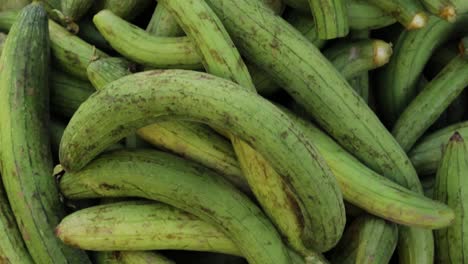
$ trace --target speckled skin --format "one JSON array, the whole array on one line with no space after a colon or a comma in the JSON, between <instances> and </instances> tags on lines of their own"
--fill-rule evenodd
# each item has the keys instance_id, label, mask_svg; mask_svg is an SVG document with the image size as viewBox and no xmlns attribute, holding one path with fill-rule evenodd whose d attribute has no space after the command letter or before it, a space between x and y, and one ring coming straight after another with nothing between
<instances>
[{"instance_id":1,"label":"speckled skin","mask_svg":"<svg viewBox=\"0 0 468 264\"><path fill-rule=\"evenodd\" d=\"M141 250L186 250L216 252L241 256L239 249L219 228L193 215L166 204L147 201L129 201L96 206L78 211L64 218L58 227L56 232L61 240L65 243L83 249L96 251Z\"/></svg>"},{"instance_id":2,"label":"speckled skin","mask_svg":"<svg viewBox=\"0 0 468 264\"><path fill-rule=\"evenodd\" d=\"M239 91L239 86L211 75L188 71L174 70L172 71L153 71L136 74L122 78L108 85L100 94L117 92L115 84L121 81L129 81L135 77L141 81L149 81L144 87L165 87L171 89L178 87L183 94L193 89L195 93L193 99L197 101L196 105L209 105L214 107L210 109L205 107L199 110L186 112L190 115L195 114L199 117L192 116L189 120L205 122L233 133L240 136L251 144L268 160L275 164L276 169L283 175L303 198L304 191L309 194L308 204L319 212L318 203L330 205L326 208L322 208L328 212L338 203L338 208L342 202L339 191L333 178L327 175L322 176L316 173L326 167L316 153L312 145L306 141L302 142L301 135L296 132L293 124L277 109L265 100L251 93ZM79 169L91 158L100 151L98 145L94 151L83 145L79 146L88 149L89 158L85 158L78 163L73 156L79 153L73 150L77 145L72 142L79 138L71 134L83 135L81 131L76 130L77 127L69 126L69 135L65 132L61 148L61 161L66 168L74 170ZM237 92L248 97L231 103L227 102L219 104L220 101L230 100ZM182 101L175 105L174 111L181 110L185 112L189 104ZM282 156L291 151L298 154L300 158L294 161ZM251 117L244 119L243 114L247 112L257 112L255 119ZM139 127L153 123L156 119L150 118L137 126ZM114 140L106 132L102 131L102 135L105 141ZM205 92L221 95L221 98L206 97ZM270 127L269 122L280 122L285 124ZM176 91L173 96L189 99ZM132 103L136 111L143 110L136 103ZM88 112L92 109L84 105L80 108ZM288 145L297 140L293 151ZM319 195L324 189L328 189L330 193ZM280 137L282 142L273 142L275 137ZM267 119L261 118L262 113L269 114ZM139 97L146 93L139 89ZM320 215L316 213L316 221L320 221ZM292 165L285 165L292 162L300 164ZM168 86L159 86L167 82ZM163 111L171 109L162 107ZM77 112L74 119L80 116ZM275 152L271 147L278 148ZM223 109L215 110L219 106ZM264 107L266 107L263 111L258 111ZM125 128L120 131L126 133ZM201 102L207 99L206 104ZM114 136L121 137L113 132ZM244 102L240 107L239 102ZM224 109L226 105L230 109ZM260 121L264 125L258 125ZM305 151L302 155L298 153ZM248 111L249 107L253 108ZM290 150L283 149L285 147Z\"/></svg>"},{"instance_id":3,"label":"speckled skin","mask_svg":"<svg viewBox=\"0 0 468 264\"><path fill-rule=\"evenodd\" d=\"M361 208L370 213L399 224L410 226L421 227L430 229L439 228L449 225L453 221L454 215L452 210L443 204L425 198L418 193L407 189L387 179L368 168L360 162L352 155L345 150L326 134L309 122L292 115L284 109L284 110L295 122L301 129L306 137L314 141L318 150L322 155L336 177L344 197L349 202Z\"/></svg>"},{"instance_id":4,"label":"speckled skin","mask_svg":"<svg viewBox=\"0 0 468 264\"><path fill-rule=\"evenodd\" d=\"M245 181L231 146L227 140L205 125L196 123L173 120L169 120L155 123L141 128L135 133L148 142L160 148L168 150L181 156L197 162L220 173L242 190L249 191L248 185ZM126 60L119 58L104 58L93 62L89 65L87 70L89 79L97 90L102 90L108 83L130 74L129 65Z\"/></svg>"},{"instance_id":5,"label":"speckled skin","mask_svg":"<svg viewBox=\"0 0 468 264\"><path fill-rule=\"evenodd\" d=\"M467 193L468 184L466 175L468 171L468 158L467 160L468 149L466 144L460 134L455 132L450 139L448 143L439 166L436 177L436 182L433 194L435 199L448 204L455 212L455 220L453 224L447 228L441 229L435 231L436 247L436 263L464 263L468 261L468 244L464 243L467 238L467 225L466 211L468 199L468 191Z\"/></svg>"},{"instance_id":6,"label":"speckled skin","mask_svg":"<svg viewBox=\"0 0 468 264\"><path fill-rule=\"evenodd\" d=\"M451 221L450 210L440 208L440 204L434 204L429 201L419 199L416 194L386 179L369 169L340 146L328 136L308 122L291 115L291 118L295 118L296 124L300 125L305 135L311 139L325 159L337 179L346 200L351 202L371 213L401 224L419 226L430 228L440 227L445 225ZM156 123L138 130L138 134L158 146L162 146L180 155L185 156L219 172L224 175L230 175L229 179L242 189L245 189L246 183L241 173L233 151L215 132L206 130L202 133L197 132L203 127L195 123L190 124L180 121L165 121ZM98 66L120 60L108 58L95 61L89 66L98 72ZM220 156L223 165L227 161L232 160L228 168L220 167L208 162L215 156ZM118 71L104 71L105 75L100 75L111 80L116 78L109 73ZM428 212L420 209L421 208L429 208ZM240 172L231 175L230 171ZM408 197L403 200L402 195ZM441 209L440 214L435 211ZM190 151L192 144L194 149ZM415 199L410 203L406 202ZM187 141L192 142L187 145ZM217 159L213 159L214 164Z\"/></svg>"},{"instance_id":7,"label":"speckled skin","mask_svg":"<svg viewBox=\"0 0 468 264\"><path fill-rule=\"evenodd\" d=\"M283 254L284 246L279 235L270 221L257 206L238 190L209 169L169 154L157 151L143 150L127 151L114 152L103 155L78 172L74 173L67 173L60 179L60 188L65 196L71 199L80 199L88 197L117 197L121 196L138 197L160 201L191 213L212 224L219 228L236 244L249 263L290 263L288 257L285 261Z\"/></svg>"},{"instance_id":8,"label":"speckled skin","mask_svg":"<svg viewBox=\"0 0 468 264\"><path fill-rule=\"evenodd\" d=\"M286 180L272 168L270 164L247 143L236 137L230 136L232 144L247 182L261 205L294 249L306 256L314 249L323 252L333 247L341 236L345 221L343 204L338 210L330 207L327 216L320 216L314 206L307 205L307 198L292 186L288 185ZM186 0L175 0L167 1L160 1L175 17L189 38L193 40L201 55L205 69L209 73L235 82L248 91L255 93L255 87L246 66L221 22L208 5L202 1ZM333 177L327 167L322 170L315 172L325 178L327 174Z\"/></svg>"},{"instance_id":9,"label":"speckled skin","mask_svg":"<svg viewBox=\"0 0 468 264\"><path fill-rule=\"evenodd\" d=\"M343 146L373 169L385 176L408 188L422 193L422 188L416 173L404 151L393 137L363 100L328 61L322 55L317 48L308 42L295 30L282 19L268 11L257 1L240 0L236 1L222 0L206 0L221 20L243 56L267 72L300 104L311 114L318 123ZM424 260L417 263L432 263L432 233L427 230L411 230L400 236L404 244L400 248L411 249L420 247L415 255L421 256ZM405 244L411 240L418 241L413 244Z\"/></svg>"},{"instance_id":10,"label":"speckled skin","mask_svg":"<svg viewBox=\"0 0 468 264\"><path fill-rule=\"evenodd\" d=\"M2 236L0 236L0 262L11 263L33 263L31 257L27 251L20 233L17 226L16 221L12 212L6 195L4 192L3 184L0 187L0 230L2 230ZM0 56L1 56L4 43L6 39L7 35L0 32ZM1 58L0 61L1 64Z\"/></svg>"},{"instance_id":11,"label":"speckled skin","mask_svg":"<svg viewBox=\"0 0 468 264\"><path fill-rule=\"evenodd\" d=\"M56 263L90 263L85 253L79 250L69 248L56 238L54 232L55 227L65 214L63 206L60 201L54 179L51 175L53 167L49 141L49 136L47 132L49 107L48 102L49 93L48 86L49 56L49 36L46 11L40 3L33 3L22 10L11 30L3 50L0 65L0 137L2 149L1 156L2 166L2 179L17 223L26 245L35 263L45 264ZM23 263L29 263L26 255ZM21 250L20 244L17 250Z\"/></svg>"}]
</instances>

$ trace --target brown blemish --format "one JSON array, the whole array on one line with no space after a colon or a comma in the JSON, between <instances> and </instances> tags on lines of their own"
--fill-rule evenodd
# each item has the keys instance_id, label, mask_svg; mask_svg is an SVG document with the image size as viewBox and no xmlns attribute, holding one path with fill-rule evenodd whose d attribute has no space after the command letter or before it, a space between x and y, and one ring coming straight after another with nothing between
<instances>
[{"instance_id":1,"label":"brown blemish","mask_svg":"<svg viewBox=\"0 0 468 264\"><path fill-rule=\"evenodd\" d=\"M214 49L210 49L210 53L214 60L220 63L223 63L224 61L221 55Z\"/></svg>"},{"instance_id":2,"label":"brown blemish","mask_svg":"<svg viewBox=\"0 0 468 264\"><path fill-rule=\"evenodd\" d=\"M99 188L107 190L118 190L119 188L119 186L105 183L103 183L99 185Z\"/></svg>"},{"instance_id":3,"label":"brown blemish","mask_svg":"<svg viewBox=\"0 0 468 264\"><path fill-rule=\"evenodd\" d=\"M288 133L289 132L285 131L280 134L280 135L282 139L286 139L288 135Z\"/></svg>"}]
</instances>

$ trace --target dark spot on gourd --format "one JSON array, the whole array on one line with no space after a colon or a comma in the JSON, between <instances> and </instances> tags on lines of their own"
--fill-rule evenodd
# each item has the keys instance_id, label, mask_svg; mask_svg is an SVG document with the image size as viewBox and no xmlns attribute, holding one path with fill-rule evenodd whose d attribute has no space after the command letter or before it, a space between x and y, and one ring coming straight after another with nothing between
<instances>
[{"instance_id":1,"label":"dark spot on gourd","mask_svg":"<svg viewBox=\"0 0 468 264\"><path fill-rule=\"evenodd\" d=\"M120 189L119 186L105 183L103 183L99 185L99 188L107 190L118 190Z\"/></svg>"},{"instance_id":2,"label":"dark spot on gourd","mask_svg":"<svg viewBox=\"0 0 468 264\"><path fill-rule=\"evenodd\" d=\"M288 133L289 132L285 131L280 134L280 135L282 139L286 139L288 135Z\"/></svg>"},{"instance_id":3,"label":"dark spot on gourd","mask_svg":"<svg viewBox=\"0 0 468 264\"><path fill-rule=\"evenodd\" d=\"M201 207L201 210L208 214L213 215L214 213L214 211L210 209L205 207Z\"/></svg>"},{"instance_id":4,"label":"dark spot on gourd","mask_svg":"<svg viewBox=\"0 0 468 264\"><path fill-rule=\"evenodd\" d=\"M282 182L282 188L285 194L288 201L289 208L293 210L294 214L299 225L302 231L305 227L305 223L304 216L302 212L301 208L294 194L292 193L291 188L286 182Z\"/></svg>"}]
</instances>

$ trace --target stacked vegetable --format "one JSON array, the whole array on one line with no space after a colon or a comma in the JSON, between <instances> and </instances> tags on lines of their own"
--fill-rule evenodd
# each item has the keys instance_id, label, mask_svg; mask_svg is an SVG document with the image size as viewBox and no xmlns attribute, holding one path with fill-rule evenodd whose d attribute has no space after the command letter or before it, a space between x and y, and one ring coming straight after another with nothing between
<instances>
[{"instance_id":1,"label":"stacked vegetable","mask_svg":"<svg viewBox=\"0 0 468 264\"><path fill-rule=\"evenodd\" d=\"M467 98L463 91L468 84L468 37L463 38L468 24L468 4L461 0L157 0L48 0L0 4L0 71L0 166L3 185L0 190L1 263L245 263L261 264L312 263L461 263L468 260L468 247L463 243L467 184L463 178L468 169L468 148L463 138L468 135Z\"/></svg>"}]
</instances>

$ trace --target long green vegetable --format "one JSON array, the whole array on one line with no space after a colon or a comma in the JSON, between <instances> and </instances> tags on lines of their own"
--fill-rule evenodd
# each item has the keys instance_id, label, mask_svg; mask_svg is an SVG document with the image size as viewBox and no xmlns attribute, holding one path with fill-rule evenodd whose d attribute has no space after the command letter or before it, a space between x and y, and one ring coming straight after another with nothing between
<instances>
[{"instance_id":1,"label":"long green vegetable","mask_svg":"<svg viewBox=\"0 0 468 264\"><path fill-rule=\"evenodd\" d=\"M200 124L170 120L171 121L160 122L138 129L137 135L160 149L168 150L181 156L197 162L220 173L241 189L245 191L249 190L248 186L244 179L233 151L228 141L208 127ZM88 68L88 77L97 90L101 90L109 83L131 73L128 69L129 65L126 61L120 58L104 58L91 63Z\"/></svg>"},{"instance_id":2,"label":"long green vegetable","mask_svg":"<svg viewBox=\"0 0 468 264\"><path fill-rule=\"evenodd\" d=\"M384 220L371 216L365 215L359 217L351 223L336 248L335 247L330 255L330 262L338 264L351 264L358 263L362 264L379 263L389 263L396 246L398 239L398 227L394 224L389 224Z\"/></svg>"},{"instance_id":3,"label":"long green vegetable","mask_svg":"<svg viewBox=\"0 0 468 264\"><path fill-rule=\"evenodd\" d=\"M468 149L462 137L456 132L450 139L444 152L443 157L437 172L436 179L436 184L434 190L434 198L449 205L456 213L455 222L449 227L435 231L436 248L437 263L463 263L468 261L468 245L464 243L467 232L467 220L465 216L468 199L468 194L466 191L468 185L466 174L468 171Z\"/></svg>"},{"instance_id":4,"label":"long green vegetable","mask_svg":"<svg viewBox=\"0 0 468 264\"><path fill-rule=\"evenodd\" d=\"M379 102L383 117L390 127L392 126L406 107L417 94L417 83L425 66L433 53L440 46L455 32L468 25L468 15L458 16L456 23L451 23L432 16L425 28L413 31L404 31L399 37L396 43L393 56L388 65L381 73L378 79L380 86Z\"/></svg>"},{"instance_id":5,"label":"long green vegetable","mask_svg":"<svg viewBox=\"0 0 468 264\"><path fill-rule=\"evenodd\" d=\"M246 142L237 137L230 135L234 150L238 158L241 168L248 183L260 204L278 228L295 250L307 256L307 251L313 249L322 252L328 250L336 244L343 231L345 222L343 205L338 209L331 207L323 215L308 202L307 193L296 190L296 186L285 186L283 177L275 171L267 161ZM204 67L208 73L233 81L250 92L255 93L255 87L245 64L219 19L204 1L184 0L160 0L176 17L180 25L196 45L203 59ZM320 178L333 177L329 169L320 165L320 157L317 156L316 173ZM277 207L278 202L284 206ZM322 225L328 222L333 224ZM310 183L302 182L306 185Z\"/></svg>"},{"instance_id":6,"label":"long green vegetable","mask_svg":"<svg viewBox=\"0 0 468 264\"><path fill-rule=\"evenodd\" d=\"M383 66L390 60L392 53L391 44L385 42L380 40L372 40L351 41L347 43L338 44L328 48L323 51L324 56L331 61L337 70L348 80L364 72Z\"/></svg>"},{"instance_id":7,"label":"long green vegetable","mask_svg":"<svg viewBox=\"0 0 468 264\"><path fill-rule=\"evenodd\" d=\"M158 4L156 7L151 19L149 23L146 28L147 32L154 36L169 37L175 37L184 36L184 32L175 19L162 4Z\"/></svg>"},{"instance_id":8,"label":"long green vegetable","mask_svg":"<svg viewBox=\"0 0 468 264\"><path fill-rule=\"evenodd\" d=\"M269 74L298 102L308 111L321 126L351 152L372 168L395 181L416 191L423 192L415 171L405 153L360 96L355 92L343 78L313 45L309 43L295 30L284 21L267 10L257 1L240 0L236 1L218 0L206 0L222 21L240 52L250 61L255 63ZM411 240L420 242L399 247L411 253L400 253L401 256L417 256L423 260L419 263L424 263L432 258L432 232L425 230L406 231ZM407 237L404 233L401 237Z\"/></svg>"},{"instance_id":9,"label":"long green vegetable","mask_svg":"<svg viewBox=\"0 0 468 264\"><path fill-rule=\"evenodd\" d=\"M447 127L434 132L422 138L416 145L409 153L411 160L418 172L423 175L429 175L435 173L439 165L439 163L442 158L442 154L445 147L451 136L457 131L463 138L468 138L468 122L464 121Z\"/></svg>"},{"instance_id":10,"label":"long green vegetable","mask_svg":"<svg viewBox=\"0 0 468 264\"><path fill-rule=\"evenodd\" d=\"M68 247L61 243L54 235L54 229L65 213L59 198L52 173L52 159L47 131L49 106L48 101L49 92L47 82L49 67L49 36L46 11L40 3L33 3L23 9L10 31L1 56L0 66L0 129L2 172L2 179L18 225L26 245L35 263L90 263L85 253Z\"/></svg>"},{"instance_id":11,"label":"long green vegetable","mask_svg":"<svg viewBox=\"0 0 468 264\"><path fill-rule=\"evenodd\" d=\"M302 119L289 115L301 128L307 138L315 141L319 151L323 156L335 175L346 200L370 213L403 225L424 227L425 228L438 228L428 222L429 218L420 217L427 213L431 214L436 212L429 213L433 209L440 206L427 204L422 199L421 195L402 187L379 175L365 166L319 129ZM445 218L441 223L447 224L452 221L452 217L447 214L442 217L437 213L435 217L440 219ZM394 206L400 207L399 209L395 208L390 208ZM412 194L409 196L403 193ZM409 199L410 196L416 199Z\"/></svg>"},{"instance_id":12,"label":"long green vegetable","mask_svg":"<svg viewBox=\"0 0 468 264\"><path fill-rule=\"evenodd\" d=\"M4 186L0 185L0 230L2 231L2 235L0 238L0 259L5 263L10 264L8 263L30 264L34 263L28 251L27 250L13 214L8 201L6 194L4 192L3 187Z\"/></svg>"},{"instance_id":13,"label":"long green vegetable","mask_svg":"<svg viewBox=\"0 0 468 264\"><path fill-rule=\"evenodd\" d=\"M210 170L198 165L162 152L145 150L133 151L119 151L103 155L78 172L74 173L67 172L60 180L60 189L65 196L70 199L79 199L95 197L142 197L147 199L158 200L193 214L208 222L217 226L236 244L246 259L251 263L290 263L289 256L275 228L260 210L245 196Z\"/></svg>"},{"instance_id":14,"label":"long green vegetable","mask_svg":"<svg viewBox=\"0 0 468 264\"><path fill-rule=\"evenodd\" d=\"M171 68L198 69L202 68L201 59L196 50L191 40L185 37L176 38L158 37L152 36L144 31L128 23L108 10L103 10L93 17L93 21L100 32L113 48L121 54L131 60L144 65L156 68Z\"/></svg>"},{"instance_id":15,"label":"long green vegetable","mask_svg":"<svg viewBox=\"0 0 468 264\"><path fill-rule=\"evenodd\" d=\"M366 0L346 0L347 8L349 28L356 30L371 29L376 29L384 27L392 24L396 22L396 19L390 14L370 3ZM284 0L285 3L294 8L294 12L298 12L304 15L310 15L310 9L308 0Z\"/></svg>"},{"instance_id":16,"label":"long green vegetable","mask_svg":"<svg viewBox=\"0 0 468 264\"><path fill-rule=\"evenodd\" d=\"M86 69L89 63L96 57L107 57L107 54L95 48L71 33L67 31L67 30L51 20L49 20L49 28L51 52L54 65L64 71L84 80L87 80ZM16 18L19 13L11 11L13 12L0 12L0 30L9 31Z\"/></svg>"},{"instance_id":17,"label":"long green vegetable","mask_svg":"<svg viewBox=\"0 0 468 264\"><path fill-rule=\"evenodd\" d=\"M72 124L82 123L81 118L89 125L93 123L86 112L91 113L96 111L100 103L89 100L82 105L83 114L75 114L64 135L61 146L61 161L66 169L77 170L84 165L104 148L109 142L117 140L138 127L153 123L158 120L158 116L168 110L173 114L180 112L179 116L188 115L186 120L201 121L239 136L265 157L284 178L285 183L290 184L297 192L299 197L309 197L304 202L318 211L322 210L318 204L327 204L327 210L340 210L342 205L341 194L338 189L334 178L327 176L323 177L316 174L325 165L317 155L315 149L301 134L290 120L279 110L267 101L256 95L243 90L238 86L231 82L206 74L180 70L152 71L136 74L122 78L108 85L99 95L90 98L97 99L108 94L119 97L119 90L137 93L138 97L147 99L130 104L127 113L136 118L142 114L141 110L147 107L148 118L138 118L141 123L128 124L127 115L122 115L118 122L114 112L111 124L102 126L93 132L101 135L105 139L100 141L99 146L89 140L90 146L94 145L93 150L83 145L79 146L72 142L79 139L83 134L86 125L78 127ZM165 105L164 98L165 89L174 96L165 99L172 100L171 106ZM111 132L112 136L108 134L114 125L122 126L119 133ZM144 82L143 89L134 90L131 86ZM81 155L82 147L87 149L86 154L80 158L81 162L77 162L76 158ZM321 216L317 213L315 220L317 224L322 221ZM149 102L154 100L160 101L156 105ZM296 159L290 158L296 154L301 158ZM133 100L131 95L127 94L126 99ZM95 118L105 116L92 114ZM248 113L257 112L254 117ZM329 190L325 196L323 190ZM183 96L189 92L191 96ZM199 108L195 112L193 107ZM153 94L154 89L159 91ZM113 112L108 109L109 114Z\"/></svg>"},{"instance_id":18,"label":"long green vegetable","mask_svg":"<svg viewBox=\"0 0 468 264\"><path fill-rule=\"evenodd\" d=\"M397 177L407 177L409 179L398 181L402 183L408 181L407 186L419 186L418 179L404 152L364 102L337 71L314 46L305 40L300 34L281 19L271 14L255 1L240 0L235 2L219 0L208 0L210 4L221 19L243 55L272 75L308 112L312 114L322 126L351 152L379 171L383 170L385 175ZM254 31L259 33L254 38L249 33Z\"/></svg>"},{"instance_id":19,"label":"long green vegetable","mask_svg":"<svg viewBox=\"0 0 468 264\"><path fill-rule=\"evenodd\" d=\"M398 21L401 24L408 30L420 29L426 26L428 20L428 16L425 12L423 7L418 0L367 0L368 2L373 4L388 13L394 16Z\"/></svg>"},{"instance_id":20,"label":"long green vegetable","mask_svg":"<svg viewBox=\"0 0 468 264\"><path fill-rule=\"evenodd\" d=\"M460 56L457 56L424 88L405 110L397 121L392 131L396 139L405 150L408 152L417 140L437 119L443 112L460 94L468 84L468 61Z\"/></svg>"},{"instance_id":21,"label":"long green vegetable","mask_svg":"<svg viewBox=\"0 0 468 264\"><path fill-rule=\"evenodd\" d=\"M239 249L220 229L193 215L165 204L146 201L122 202L96 206L78 211L64 218L56 230L58 237L67 244L83 249L97 251L142 250L186 250L216 252L241 256Z\"/></svg>"},{"instance_id":22,"label":"long green vegetable","mask_svg":"<svg viewBox=\"0 0 468 264\"><path fill-rule=\"evenodd\" d=\"M404 188L378 175L361 164L351 155L347 154L343 149L327 136L319 130L315 129L316 133L306 136L315 142L320 143L319 151L324 155L326 161L332 169L339 182L341 189L349 201L370 212L402 224L420 226L428 228L435 228L448 225L453 217L453 215L446 207L433 203L427 204L416 195ZM142 78L146 79L145 75L158 74L158 72L145 72L121 79L107 86L110 90L107 89L97 94L110 93L117 87L121 87L120 83L126 79ZM102 117L106 120L112 120L97 114L91 114L92 118L84 122L88 125L92 125L91 120L96 120L99 125L94 132L101 134L101 130L114 130L105 123L95 119ZM76 153L78 157L87 159L81 153L71 150L70 154ZM108 103L102 104L96 103L102 107L110 106ZM87 137L77 130L76 135ZM213 88L219 94L221 87ZM122 95L122 98L133 100L126 95ZM97 97L93 96L86 102L88 103ZM109 114L115 117L115 115L108 110L104 110ZM86 131L86 127L80 126L81 131ZM67 144L68 139L64 139L62 143ZM231 86L230 90L236 92L236 89ZM108 143L103 142L103 149ZM141 126L135 124L134 129ZM134 117L131 113L127 118ZM408 197L419 198L414 200ZM142 83L134 83L134 85L138 85ZM409 205L412 205L406 209L404 208ZM224 123L225 119L219 121ZM89 142L88 137L87 140L82 142ZM400 198L403 196L407 197L404 199ZM149 87L146 84L142 87ZM178 78L183 77L178 74ZM136 93L140 92L132 89ZM113 102L114 104L121 99ZM164 94L158 95L164 97ZM133 107L139 107L133 104ZM89 151L85 152L89 155ZM374 197L370 199L366 197Z\"/></svg>"}]
</instances>

